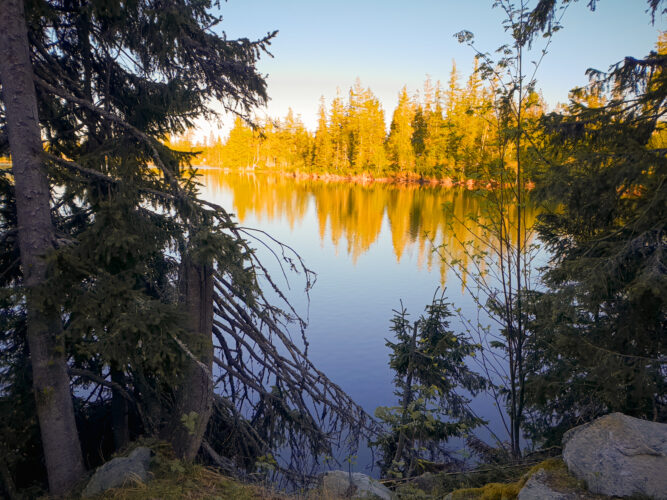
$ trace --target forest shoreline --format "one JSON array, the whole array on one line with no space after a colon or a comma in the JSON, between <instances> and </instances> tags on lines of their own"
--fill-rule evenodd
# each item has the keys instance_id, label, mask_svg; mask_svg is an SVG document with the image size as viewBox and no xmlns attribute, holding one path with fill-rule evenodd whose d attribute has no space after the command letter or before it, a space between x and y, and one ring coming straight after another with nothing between
<instances>
[{"instance_id":1,"label":"forest shoreline","mask_svg":"<svg viewBox=\"0 0 667 500\"><path fill-rule=\"evenodd\" d=\"M490 190L498 187L498 183L494 181L470 179L460 180L455 180L449 177L442 178L426 177L410 172L399 175L375 177L368 173L348 175L342 175L330 173L321 173L266 169L201 166L196 166L198 170L212 171L216 170L226 173L250 173L269 174L292 178L298 180L309 180L327 183L348 183L362 185L383 184L406 185L428 186L450 188L463 188L470 191L481 190ZM528 181L525 186L527 190L532 190L535 186L534 182Z\"/></svg>"}]
</instances>

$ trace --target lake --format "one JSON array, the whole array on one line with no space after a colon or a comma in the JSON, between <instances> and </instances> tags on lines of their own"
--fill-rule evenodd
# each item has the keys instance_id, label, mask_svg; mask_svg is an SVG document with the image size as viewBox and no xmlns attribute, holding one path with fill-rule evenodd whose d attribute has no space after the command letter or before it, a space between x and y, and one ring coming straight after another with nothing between
<instances>
[{"instance_id":1,"label":"lake","mask_svg":"<svg viewBox=\"0 0 667 500\"><path fill-rule=\"evenodd\" d=\"M230 173L202 169L202 197L221 205L235 214L241 225L261 229L297 251L310 269L317 273L317 281L308 300L305 295L303 277L290 276L288 296L299 312L308 317L309 356L313 363L372 415L376 407L396 405L385 338L391 338L389 327L393 311L404 305L415 320L431 301L438 288L445 287L448 300L470 318L476 318L478 312L470 293L466 293L457 272L445 265L433 245L444 245L451 256L465 262L475 240L482 232L479 226L459 223L468 216L480 216L484 193L430 185L362 184L296 179L292 177L260 173ZM489 427L503 439L507 437L490 397L477 397L472 408L489 421ZM357 465L358 470L366 469L371 459L360 454ZM254 245L266 263L276 261L258 245ZM451 328L462 332L460 322L452 317ZM534 210L527 210L528 223L534 221ZM273 276L281 276L278 266L272 266ZM490 434L482 429L479 436L488 439ZM453 449L461 443L452 443Z\"/></svg>"}]
</instances>

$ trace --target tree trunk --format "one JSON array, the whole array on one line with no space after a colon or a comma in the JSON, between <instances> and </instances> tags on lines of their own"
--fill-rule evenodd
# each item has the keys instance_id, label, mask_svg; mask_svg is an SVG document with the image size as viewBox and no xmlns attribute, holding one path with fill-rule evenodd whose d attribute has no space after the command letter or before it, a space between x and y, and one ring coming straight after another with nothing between
<instances>
[{"instance_id":1,"label":"tree trunk","mask_svg":"<svg viewBox=\"0 0 667 500\"><path fill-rule=\"evenodd\" d=\"M407 414L409 405L412 401L413 392L412 389L413 369L416 347L416 343L418 331L417 328L419 323L415 322L413 326L413 333L410 348L410 354L404 390L402 398L402 404L401 423L404 427L409 419ZM393 461L393 464L397 464L400 462L406 443L407 437L402 429L399 432L399 439ZM412 446L412 441L410 441L409 445Z\"/></svg>"},{"instance_id":2,"label":"tree trunk","mask_svg":"<svg viewBox=\"0 0 667 500\"><path fill-rule=\"evenodd\" d=\"M194 459L200 447L212 410L212 393L213 389L211 376L213 356L212 335L213 313L213 275L211 266L194 264L188 256L184 256L181 271L181 287L182 299L189 317L189 329L193 339L189 344L189 351L196 359L189 359L180 383L176 390L174 407L169 426L169 438L177 455L186 460Z\"/></svg>"},{"instance_id":3,"label":"tree trunk","mask_svg":"<svg viewBox=\"0 0 667 500\"><path fill-rule=\"evenodd\" d=\"M125 447L129 442L129 430L128 411L129 413L128 401L115 390L112 395L111 411L112 425L112 430L115 449L119 450ZM111 368L111 380L125 388L125 376L122 370Z\"/></svg>"},{"instance_id":4,"label":"tree trunk","mask_svg":"<svg viewBox=\"0 0 667 500\"><path fill-rule=\"evenodd\" d=\"M517 324L516 335L516 349L515 358L517 369L513 383L520 386L513 385L513 409L514 413L512 450L515 458L521 458L520 435L522 412L522 407L517 391L523 393L522 379L523 367L522 348L524 337L522 314L522 270L521 261L524 256L525 250L522 237L523 228L522 211L523 195L522 197L523 185L521 155L522 135L523 77L523 45L519 44L517 48L518 64L518 96L516 150L516 205L517 227L516 270L516 320ZM525 27L522 20L519 28L523 31ZM523 15L523 2L521 12Z\"/></svg>"},{"instance_id":5,"label":"tree trunk","mask_svg":"<svg viewBox=\"0 0 667 500\"><path fill-rule=\"evenodd\" d=\"M0 18L0 74L15 184L19 244L26 296L27 314L27 333L31 359L36 405L50 489L53 494L60 495L68 491L83 475L84 469L80 445L76 427L62 334L62 324L58 308L49 303L45 290L41 289L46 279L47 267L44 257L53 247L54 231L50 214L50 196L47 176L40 157L42 148L35 90L22 0L3 0Z\"/></svg>"},{"instance_id":6,"label":"tree trunk","mask_svg":"<svg viewBox=\"0 0 667 500\"><path fill-rule=\"evenodd\" d=\"M7 452L5 448L0 443L0 495L4 491L7 496L8 500L20 500L20 497L12 477L10 470L4 457L6 456Z\"/></svg>"}]
</instances>

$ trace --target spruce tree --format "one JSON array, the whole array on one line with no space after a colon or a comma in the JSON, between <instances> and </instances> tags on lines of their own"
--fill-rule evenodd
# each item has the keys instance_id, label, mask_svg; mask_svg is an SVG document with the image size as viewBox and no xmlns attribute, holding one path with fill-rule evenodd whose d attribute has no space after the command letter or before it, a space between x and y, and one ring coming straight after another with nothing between
<instances>
[{"instance_id":1,"label":"spruce tree","mask_svg":"<svg viewBox=\"0 0 667 500\"><path fill-rule=\"evenodd\" d=\"M393 169L401 173L414 171L415 165L415 157L412 142L413 130L411 125L414 115L414 106L407 93L406 87L403 87L399 94L397 107L394 112L387 141L387 145L388 155Z\"/></svg>"},{"instance_id":2,"label":"spruce tree","mask_svg":"<svg viewBox=\"0 0 667 500\"><path fill-rule=\"evenodd\" d=\"M21 0L13 0L3 4L5 8L0 25L0 51L3 55L0 69L7 134L13 162L14 192L10 194L15 208L15 228L20 254L27 320L27 336L31 359L34 396L46 463L49 473L49 486L52 493L60 495L68 491L84 472L82 456L74 418L74 411L70 393L59 309L56 302L49 299L46 284L48 271L45 257L54 247L55 231L50 212L49 187L45 169L41 159L42 149L37 105L23 4Z\"/></svg>"},{"instance_id":3,"label":"spruce tree","mask_svg":"<svg viewBox=\"0 0 667 500\"><path fill-rule=\"evenodd\" d=\"M164 142L193 126L195 117L215 115L209 107L214 98L227 110L247 119L252 108L266 101L266 83L254 66L275 34L256 41L228 39L219 29L220 18L210 13L211 1L166 0L157 9L151 2L61 1L27 2L25 21L10 15L11 28L28 29L28 44L21 49L26 56L22 69L35 74L14 88L15 76L2 69L3 101L2 130L9 127L14 179L3 171L2 194L4 316L14 325L6 341L18 355L3 357L2 380L15 380L27 354L21 339L26 315L55 325L48 335L62 331L47 367L60 371L50 382L65 380L52 401L73 407L67 371L75 388L75 407L81 423L93 403L111 417L118 446L141 433L167 438L181 458L192 459L197 453L232 471L226 456L236 460L236 465L252 468L257 457L288 441L294 451L288 459L326 452L343 427L363 432L365 413L311 364L284 329L292 319L303 334L304 323L286 301L281 309L264 298L262 284L279 291L247 240L257 234L240 228L223 208L199 199L192 152L171 150ZM53 224L43 246L31 255L16 252L26 227L16 222L21 213L21 177L23 172L42 175L42 216L36 219ZM66 479L60 475L61 459L50 460L46 442L64 438L60 454L79 448L71 412L68 432L53 431L57 418L41 428L51 491L62 494L83 472L75 458L63 460L72 472ZM10 129L27 113L35 120L36 133L15 135ZM96 465L100 454L84 451L99 444L96 437L82 441L86 466ZM39 357L41 351L31 345L32 375L39 393ZM3 385L1 409L8 398L26 389L25 384ZM23 452L6 465L15 478L26 464ZM33 256L41 273L39 295L31 292ZM12 107L29 88L36 89L36 103ZM287 264L298 267L299 260L284 246ZM26 168L22 151L28 149L35 164ZM102 453L109 457L115 446L103 443ZM3 428L0 436L10 436L12 429ZM79 398L88 392L94 403ZM230 431L236 439L222 439Z\"/></svg>"},{"instance_id":4,"label":"spruce tree","mask_svg":"<svg viewBox=\"0 0 667 500\"><path fill-rule=\"evenodd\" d=\"M667 52L658 50L641 59L628 57L605 73L590 71L591 86L574 90L570 104L563 112L545 116L543 123L546 140L545 158L550 160L539 183L540 193L554 208L540 216L539 232L553 255L545 276L548 289L543 295L534 327L538 334L531 345L539 371L529 378L529 397L536 418L531 432L548 440L556 440L571 426L611 411L620 411L638 417L662 421L667 420L667 401L665 397L665 349L667 320L666 205L667 160L664 147L665 129L663 119L667 94Z\"/></svg>"},{"instance_id":5,"label":"spruce tree","mask_svg":"<svg viewBox=\"0 0 667 500\"><path fill-rule=\"evenodd\" d=\"M347 121L347 131L349 135L349 154L351 166L356 174L367 173L380 173L385 169L386 159L384 143L386 134L385 130L384 113L378 99L372 93L370 89L364 89L358 78L354 85L349 92L349 103Z\"/></svg>"},{"instance_id":6,"label":"spruce tree","mask_svg":"<svg viewBox=\"0 0 667 500\"><path fill-rule=\"evenodd\" d=\"M395 333L395 339L387 340L387 346L391 349L389 365L395 373L396 394L399 399L399 407L377 407L376 416L388 427L375 443L381 449L383 457L381 464L384 471L397 476L410 476L420 472L424 461L436 461L450 458L443 446L450 438L467 435L469 431L483 423L469 408L467 399L459 392L466 391L474 396L487 385L484 378L469 369L465 361L466 357L473 356L479 346L474 345L463 335L449 331L450 306L443 296L436 297L417 320L411 323L405 308L395 312L390 330Z\"/></svg>"},{"instance_id":7,"label":"spruce tree","mask_svg":"<svg viewBox=\"0 0 667 500\"><path fill-rule=\"evenodd\" d=\"M330 118L331 137L333 150L333 172L339 174L348 172L351 165L350 154L349 113L344 104L341 96L337 95L333 100L331 105Z\"/></svg>"},{"instance_id":8,"label":"spruce tree","mask_svg":"<svg viewBox=\"0 0 667 500\"><path fill-rule=\"evenodd\" d=\"M330 129L326 111L324 97L320 99L320 105L318 113L318 122L314 140L313 157L312 164L315 170L319 172L326 172L331 170L333 161L333 147Z\"/></svg>"}]
</instances>

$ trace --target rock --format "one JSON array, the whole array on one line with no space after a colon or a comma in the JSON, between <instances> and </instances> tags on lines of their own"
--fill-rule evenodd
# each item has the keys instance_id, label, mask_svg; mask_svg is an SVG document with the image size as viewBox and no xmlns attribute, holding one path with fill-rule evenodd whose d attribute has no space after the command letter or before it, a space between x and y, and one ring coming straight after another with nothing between
<instances>
[{"instance_id":1,"label":"rock","mask_svg":"<svg viewBox=\"0 0 667 500\"><path fill-rule=\"evenodd\" d=\"M575 500L581 497L573 492L564 492L558 491L551 486L548 481L548 474L544 469L540 469L530 477L518 494L518 500Z\"/></svg>"},{"instance_id":2,"label":"rock","mask_svg":"<svg viewBox=\"0 0 667 500\"><path fill-rule=\"evenodd\" d=\"M441 484L442 481L439 475L435 474L431 472L426 472L410 480L410 484L416 488L427 492L431 491Z\"/></svg>"},{"instance_id":3,"label":"rock","mask_svg":"<svg viewBox=\"0 0 667 500\"><path fill-rule=\"evenodd\" d=\"M322 489L327 492L336 496L352 498L379 498L383 500L393 500L395 496L392 491L377 481L362 473L350 473L340 470L326 472L322 476Z\"/></svg>"},{"instance_id":4,"label":"rock","mask_svg":"<svg viewBox=\"0 0 667 500\"><path fill-rule=\"evenodd\" d=\"M97 469L84 490L82 496L89 497L99 494L106 490L137 482L147 482L149 479L149 467L152 451L146 447L139 447L134 450L126 457L117 457L104 464Z\"/></svg>"},{"instance_id":5,"label":"rock","mask_svg":"<svg viewBox=\"0 0 667 500\"><path fill-rule=\"evenodd\" d=\"M591 492L612 496L644 495L657 499L667 499L667 424L651 422L627 416L620 413L614 413L600 418L590 423L572 429L563 436L563 458L571 474L585 481Z\"/></svg>"}]
</instances>

